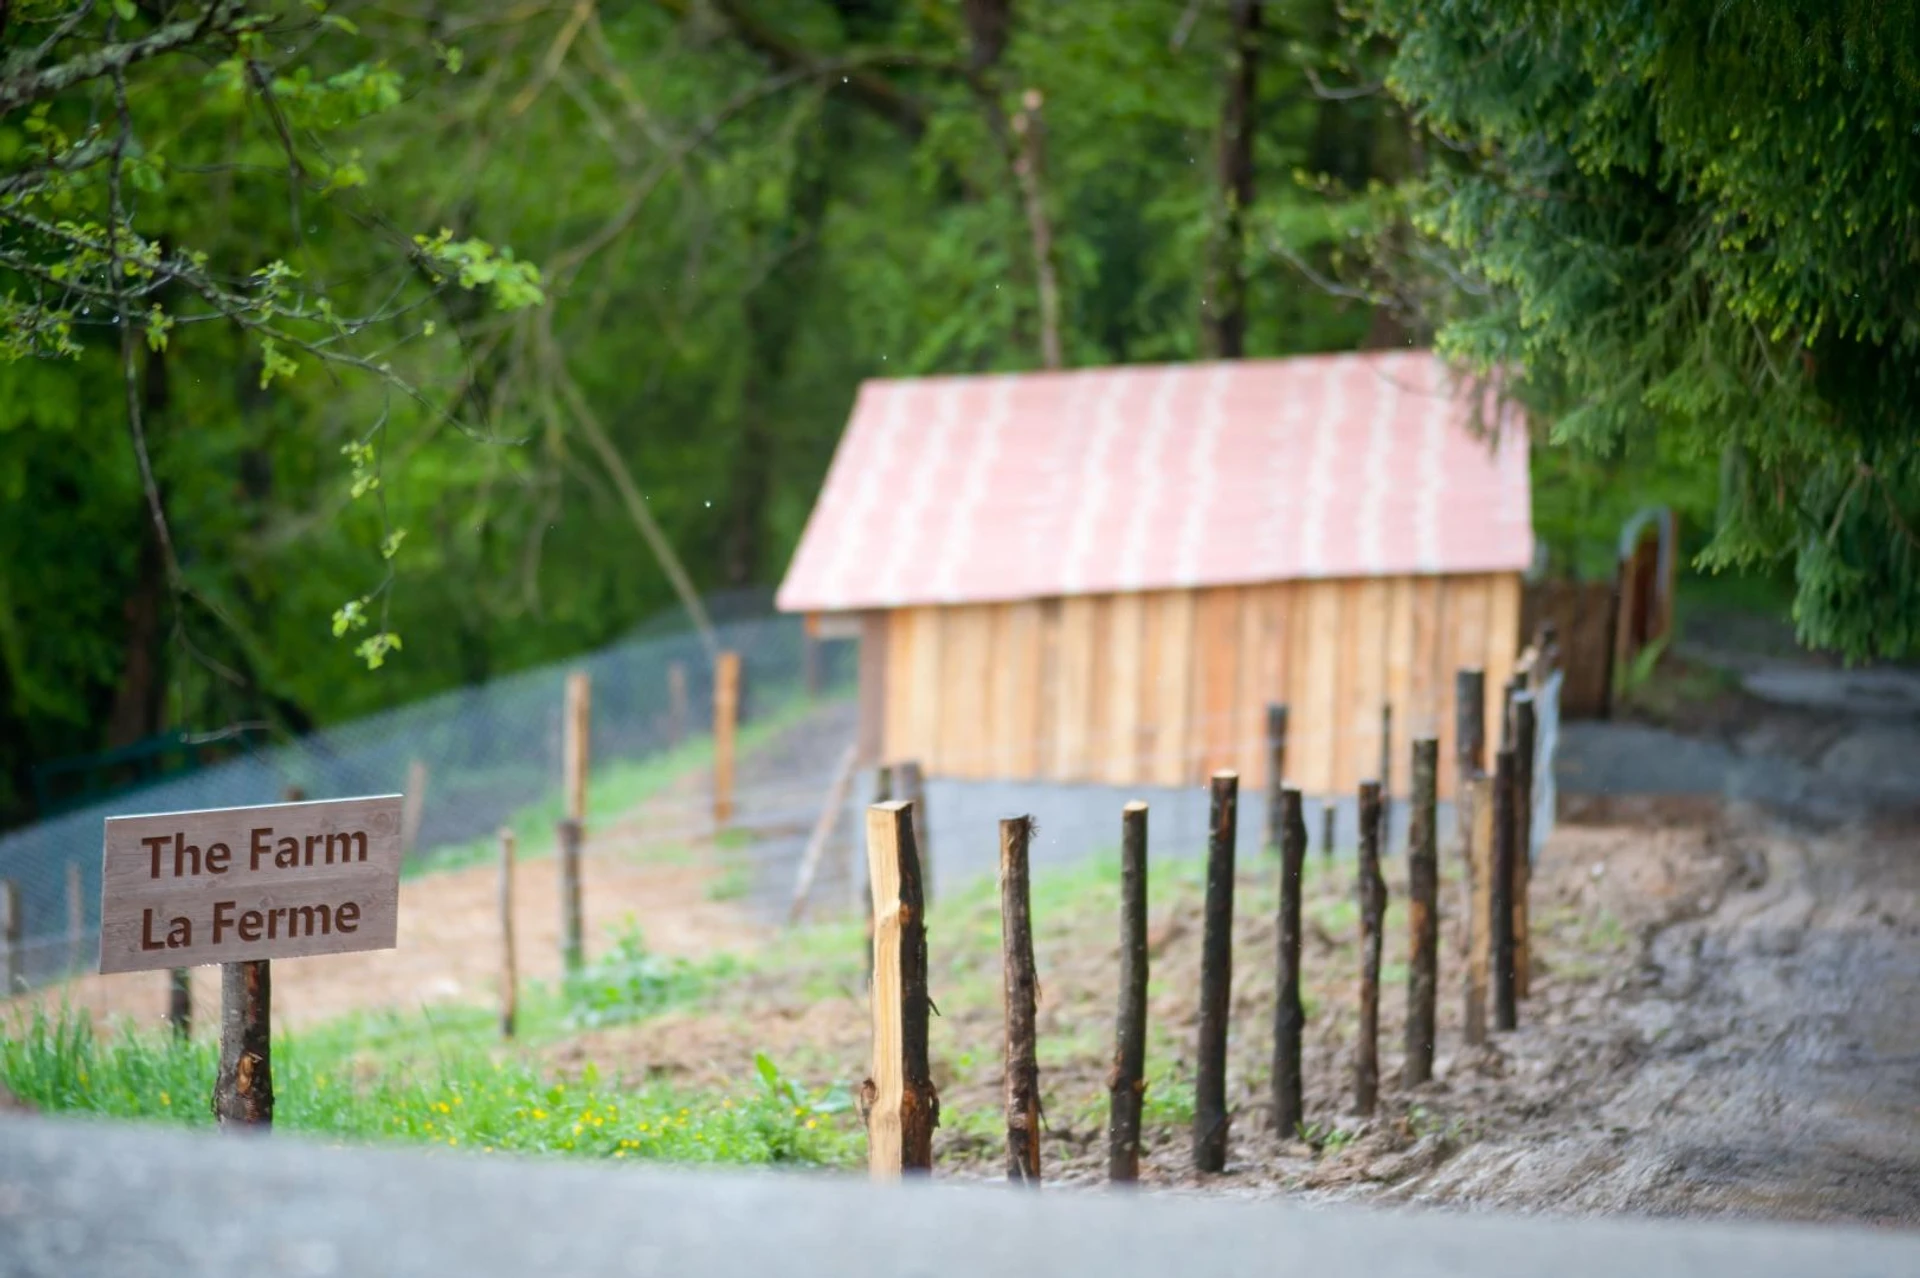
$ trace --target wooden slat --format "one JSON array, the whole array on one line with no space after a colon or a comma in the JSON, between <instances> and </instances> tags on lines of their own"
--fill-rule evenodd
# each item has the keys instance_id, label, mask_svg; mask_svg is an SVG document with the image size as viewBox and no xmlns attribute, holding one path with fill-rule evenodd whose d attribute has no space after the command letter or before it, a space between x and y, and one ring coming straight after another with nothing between
<instances>
[{"instance_id":1,"label":"wooden slat","mask_svg":"<svg viewBox=\"0 0 1920 1278\"><path fill-rule=\"evenodd\" d=\"M1182 785L1188 748L1186 733L1189 701L1194 604L1193 594L1186 591L1163 591L1146 596L1146 658L1143 669L1148 682L1143 709L1151 739L1151 765L1146 778L1156 785Z\"/></svg>"},{"instance_id":2,"label":"wooden slat","mask_svg":"<svg viewBox=\"0 0 1920 1278\"><path fill-rule=\"evenodd\" d=\"M988 688L992 665L992 606L975 605L941 608L941 701L939 753L945 775L961 778L979 778L988 775L992 699L982 693Z\"/></svg>"},{"instance_id":3,"label":"wooden slat","mask_svg":"<svg viewBox=\"0 0 1920 1278\"><path fill-rule=\"evenodd\" d=\"M1109 682L1111 667L1110 648L1114 602L1114 595L1089 596L1092 614L1090 625L1092 638L1088 646L1089 656L1087 724L1081 768L1084 779L1096 781L1105 779L1112 744L1108 741L1110 700Z\"/></svg>"},{"instance_id":4,"label":"wooden slat","mask_svg":"<svg viewBox=\"0 0 1920 1278\"><path fill-rule=\"evenodd\" d=\"M905 690L909 707L908 750L894 754L893 762L907 757L918 759L928 771L937 775L944 773L939 752L939 732L942 707L941 663L942 619L935 608L913 609L914 634L909 671L910 686Z\"/></svg>"},{"instance_id":5,"label":"wooden slat","mask_svg":"<svg viewBox=\"0 0 1920 1278\"><path fill-rule=\"evenodd\" d=\"M1274 583L1244 588L1242 595L1236 730L1240 745L1235 766L1245 784L1263 791L1268 786L1265 714L1268 703L1287 700L1285 670L1287 629L1285 613L1286 583Z\"/></svg>"},{"instance_id":6,"label":"wooden slat","mask_svg":"<svg viewBox=\"0 0 1920 1278\"><path fill-rule=\"evenodd\" d=\"M1324 580L1296 583L1294 590L1296 604L1290 640L1290 694L1289 763L1303 792L1322 796L1335 792L1335 740L1338 652L1341 635L1341 582Z\"/></svg>"},{"instance_id":7,"label":"wooden slat","mask_svg":"<svg viewBox=\"0 0 1920 1278\"><path fill-rule=\"evenodd\" d=\"M1411 711L1404 713L1396 707L1396 731L1403 731L1408 739L1431 737L1440 740L1441 759L1451 746L1448 730L1450 720L1442 690L1450 685L1442 664L1441 619L1443 581L1436 577L1420 577L1411 580L1409 680L1408 700Z\"/></svg>"},{"instance_id":8,"label":"wooden slat","mask_svg":"<svg viewBox=\"0 0 1920 1278\"><path fill-rule=\"evenodd\" d=\"M1061 599L1047 599L1039 604L1039 660L1035 703L1038 714L1038 729L1034 741L1034 766L1026 775L1030 777L1051 777L1058 726L1057 703L1058 699Z\"/></svg>"},{"instance_id":9,"label":"wooden slat","mask_svg":"<svg viewBox=\"0 0 1920 1278\"><path fill-rule=\"evenodd\" d=\"M1508 681L1512 676L1520 646L1521 583L1518 574L1499 574L1488 578L1489 616L1484 664L1487 673L1489 700L1487 739L1491 746L1500 742L1500 729L1503 713L1499 704Z\"/></svg>"},{"instance_id":10,"label":"wooden slat","mask_svg":"<svg viewBox=\"0 0 1920 1278\"><path fill-rule=\"evenodd\" d=\"M913 657L917 639L917 615L913 610L897 609L886 613L885 633L887 644L883 741L880 754L869 762L877 764L898 758L911 757L917 752L912 739L912 684L915 669Z\"/></svg>"},{"instance_id":11,"label":"wooden slat","mask_svg":"<svg viewBox=\"0 0 1920 1278\"><path fill-rule=\"evenodd\" d=\"M1100 772L1109 784L1132 785L1142 779L1141 718L1142 706L1145 608L1143 596L1132 592L1114 597L1103 642L1107 657L1102 687L1097 691L1104 704L1103 731L1097 750L1104 764Z\"/></svg>"},{"instance_id":12,"label":"wooden slat","mask_svg":"<svg viewBox=\"0 0 1920 1278\"><path fill-rule=\"evenodd\" d=\"M1235 767L1238 696L1238 650L1240 639L1241 591L1236 587L1218 587L1197 591L1193 648L1194 668L1188 736L1198 754L1188 760L1185 783L1198 784L1214 772Z\"/></svg>"},{"instance_id":13,"label":"wooden slat","mask_svg":"<svg viewBox=\"0 0 1920 1278\"><path fill-rule=\"evenodd\" d=\"M1410 742L1421 733L1423 717L1413 697L1414 633L1414 611L1416 603L1416 584L1413 578L1402 576L1389 582L1389 615L1386 655L1386 696L1393 708L1392 739L1389 743L1391 766L1390 787L1386 797L1411 794L1411 763Z\"/></svg>"},{"instance_id":14,"label":"wooden slat","mask_svg":"<svg viewBox=\"0 0 1920 1278\"><path fill-rule=\"evenodd\" d=\"M1092 716L1094 627L1097 615L1094 600L1086 595L1061 599L1057 646L1055 651L1053 764L1049 774L1056 780L1079 781L1088 779L1088 747Z\"/></svg>"},{"instance_id":15,"label":"wooden slat","mask_svg":"<svg viewBox=\"0 0 1920 1278\"><path fill-rule=\"evenodd\" d=\"M1339 789L1343 792L1356 788L1361 780L1377 779L1380 751L1380 707L1386 696L1386 647L1388 639L1390 588L1385 578L1350 580L1343 590L1343 635L1340 682L1343 698L1341 704Z\"/></svg>"}]
</instances>

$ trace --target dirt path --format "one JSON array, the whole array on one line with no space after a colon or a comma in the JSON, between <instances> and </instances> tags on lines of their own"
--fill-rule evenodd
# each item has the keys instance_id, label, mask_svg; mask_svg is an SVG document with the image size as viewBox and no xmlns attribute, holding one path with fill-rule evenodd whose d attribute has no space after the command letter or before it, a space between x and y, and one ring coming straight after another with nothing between
<instances>
[{"instance_id":1,"label":"dirt path","mask_svg":"<svg viewBox=\"0 0 1920 1278\"><path fill-rule=\"evenodd\" d=\"M1671 919L1646 930L1640 962L1617 982L1588 1024L1519 1038L1506 1066L1561 1089L1561 1104L1386 1192L1392 1198L1570 1210L1732 1214L1796 1219L1920 1223L1920 841L1912 827L1859 827L1822 833L1792 829L1754 810L1732 813L1701 850L1721 863L1696 902L1679 899Z\"/></svg>"}]
</instances>

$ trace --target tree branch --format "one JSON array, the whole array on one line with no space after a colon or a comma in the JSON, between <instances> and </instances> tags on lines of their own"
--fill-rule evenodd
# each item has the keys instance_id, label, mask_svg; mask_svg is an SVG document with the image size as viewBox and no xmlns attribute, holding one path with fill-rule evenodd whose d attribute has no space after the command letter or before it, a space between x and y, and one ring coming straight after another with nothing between
<instances>
[{"instance_id":1,"label":"tree branch","mask_svg":"<svg viewBox=\"0 0 1920 1278\"><path fill-rule=\"evenodd\" d=\"M232 34L246 22L243 0L216 0L199 18L169 23L136 40L108 44L92 52L44 70L0 80L0 116L87 81L124 72L130 66L185 47L213 33Z\"/></svg>"}]
</instances>

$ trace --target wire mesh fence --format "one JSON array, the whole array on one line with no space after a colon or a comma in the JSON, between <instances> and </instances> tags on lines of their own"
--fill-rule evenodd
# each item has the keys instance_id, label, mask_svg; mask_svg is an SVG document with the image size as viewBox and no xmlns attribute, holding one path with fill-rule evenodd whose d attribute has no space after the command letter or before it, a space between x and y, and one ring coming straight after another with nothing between
<instances>
[{"instance_id":1,"label":"wire mesh fence","mask_svg":"<svg viewBox=\"0 0 1920 1278\"><path fill-rule=\"evenodd\" d=\"M590 771L594 781L667 761L684 772L710 766L713 663L702 637L671 616L599 651L326 729L133 791L0 836L0 877L17 885L20 940L2 977L15 988L28 988L91 965L97 951L103 823L109 815L196 810L278 802L296 787L308 800L412 791L418 818L406 859L410 870L448 859L530 810L549 804L559 815L565 679L572 671L585 671L592 681ZM787 715L806 686L808 641L798 618L773 615L763 593L709 600L719 648L740 653L744 672L738 720L744 733ZM825 642L816 649L815 679L824 695L842 695L851 687L856 657L849 642ZM766 808L766 800L747 795L750 808Z\"/></svg>"}]
</instances>

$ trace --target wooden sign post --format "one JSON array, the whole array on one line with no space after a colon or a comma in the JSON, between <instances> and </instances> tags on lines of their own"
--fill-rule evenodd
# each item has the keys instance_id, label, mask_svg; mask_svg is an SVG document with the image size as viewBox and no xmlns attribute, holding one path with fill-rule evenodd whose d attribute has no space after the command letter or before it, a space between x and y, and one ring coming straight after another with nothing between
<instances>
[{"instance_id":1,"label":"wooden sign post","mask_svg":"<svg viewBox=\"0 0 1920 1278\"><path fill-rule=\"evenodd\" d=\"M271 1125L272 1102L269 959L394 948L396 941L398 879L402 850L402 797L392 796L110 818L105 822L99 968L103 974L221 963L223 970L222 1054L213 1106L221 1124Z\"/></svg>"}]
</instances>

